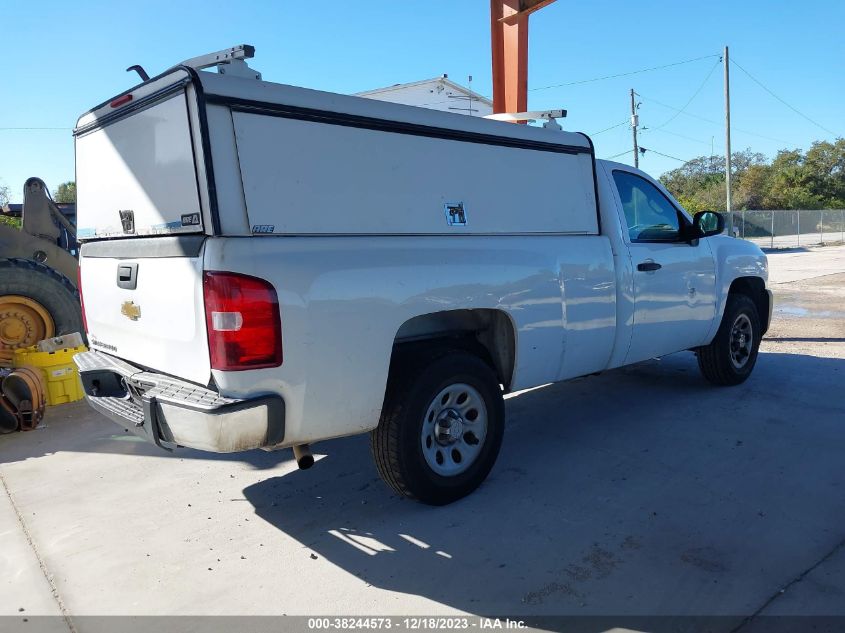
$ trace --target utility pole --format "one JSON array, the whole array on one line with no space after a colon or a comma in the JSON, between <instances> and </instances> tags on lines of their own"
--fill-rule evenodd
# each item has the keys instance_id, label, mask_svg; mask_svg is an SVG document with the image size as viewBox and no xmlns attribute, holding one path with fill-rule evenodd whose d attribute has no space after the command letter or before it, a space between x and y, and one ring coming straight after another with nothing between
<instances>
[{"instance_id":1,"label":"utility pole","mask_svg":"<svg viewBox=\"0 0 845 633\"><path fill-rule=\"evenodd\" d=\"M633 148L634 164L635 168L639 168L639 152L637 136L638 120L638 116L636 112L635 92L633 88L630 90L631 110L631 124L633 136Z\"/></svg>"},{"instance_id":2,"label":"utility pole","mask_svg":"<svg viewBox=\"0 0 845 633\"><path fill-rule=\"evenodd\" d=\"M726 211L728 215L728 231L732 236L733 224L731 198L731 147L730 124L730 92L729 69L729 48L725 45L723 58L724 66L725 117L726 150L725 159L726 163L725 167L726 175Z\"/></svg>"}]
</instances>

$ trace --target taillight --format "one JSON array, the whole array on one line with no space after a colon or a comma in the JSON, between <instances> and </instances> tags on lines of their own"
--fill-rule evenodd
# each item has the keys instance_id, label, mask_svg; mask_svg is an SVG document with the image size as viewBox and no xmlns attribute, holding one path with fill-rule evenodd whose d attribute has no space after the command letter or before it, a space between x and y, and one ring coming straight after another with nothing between
<instances>
[{"instance_id":1,"label":"taillight","mask_svg":"<svg viewBox=\"0 0 845 633\"><path fill-rule=\"evenodd\" d=\"M277 295L273 286L265 280L241 274L224 272L205 272L203 276L204 299L211 364L213 369L233 371L281 366L283 360L280 316Z\"/></svg>"},{"instance_id":2,"label":"taillight","mask_svg":"<svg viewBox=\"0 0 845 633\"><path fill-rule=\"evenodd\" d=\"M84 304L82 284L81 267L80 265L77 270L77 287L79 295L83 329L84 330L83 334L87 334L88 330L87 321Z\"/></svg>"}]
</instances>

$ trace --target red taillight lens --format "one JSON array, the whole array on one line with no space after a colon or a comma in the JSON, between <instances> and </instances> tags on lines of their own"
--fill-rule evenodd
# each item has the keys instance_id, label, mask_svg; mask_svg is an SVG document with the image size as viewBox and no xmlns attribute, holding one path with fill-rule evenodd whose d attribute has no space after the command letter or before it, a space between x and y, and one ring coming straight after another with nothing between
<instances>
[{"instance_id":1,"label":"red taillight lens","mask_svg":"<svg viewBox=\"0 0 845 633\"><path fill-rule=\"evenodd\" d=\"M277 295L273 286L267 281L246 275L224 272L205 272L203 278L204 299L211 364L213 369L233 371L281 366L283 360L280 316Z\"/></svg>"},{"instance_id":2,"label":"red taillight lens","mask_svg":"<svg viewBox=\"0 0 845 633\"><path fill-rule=\"evenodd\" d=\"M78 266L78 272L77 279L78 283L77 287L80 299L80 304L82 320L83 328L84 331L83 334L87 334L88 330L87 321L84 304L82 284L81 266Z\"/></svg>"}]
</instances>

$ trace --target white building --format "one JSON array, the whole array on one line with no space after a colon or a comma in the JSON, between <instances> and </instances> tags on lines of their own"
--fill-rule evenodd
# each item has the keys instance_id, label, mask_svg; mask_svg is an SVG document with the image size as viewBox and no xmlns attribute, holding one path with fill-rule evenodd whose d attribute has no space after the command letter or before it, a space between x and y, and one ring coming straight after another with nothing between
<instances>
[{"instance_id":1,"label":"white building","mask_svg":"<svg viewBox=\"0 0 845 633\"><path fill-rule=\"evenodd\" d=\"M485 116L493 113L493 104L491 100L471 90L452 81L445 74L441 77L409 83L399 84L383 88L357 93L358 96L379 100L474 116Z\"/></svg>"}]
</instances>

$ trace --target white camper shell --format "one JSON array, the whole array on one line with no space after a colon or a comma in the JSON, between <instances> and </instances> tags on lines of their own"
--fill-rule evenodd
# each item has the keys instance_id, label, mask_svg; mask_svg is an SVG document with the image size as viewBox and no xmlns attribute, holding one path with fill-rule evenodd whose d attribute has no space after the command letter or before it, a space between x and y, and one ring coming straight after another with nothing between
<instances>
[{"instance_id":1,"label":"white camper shell","mask_svg":"<svg viewBox=\"0 0 845 633\"><path fill-rule=\"evenodd\" d=\"M304 235L595 234L599 232L592 144L585 135L506 123L194 70L181 66L82 115L75 130L80 207L86 208L80 239L118 238L196 233L211 235ZM134 223L130 228L121 224L120 211L133 211ZM452 207L463 209L464 221L447 222Z\"/></svg>"}]
</instances>

